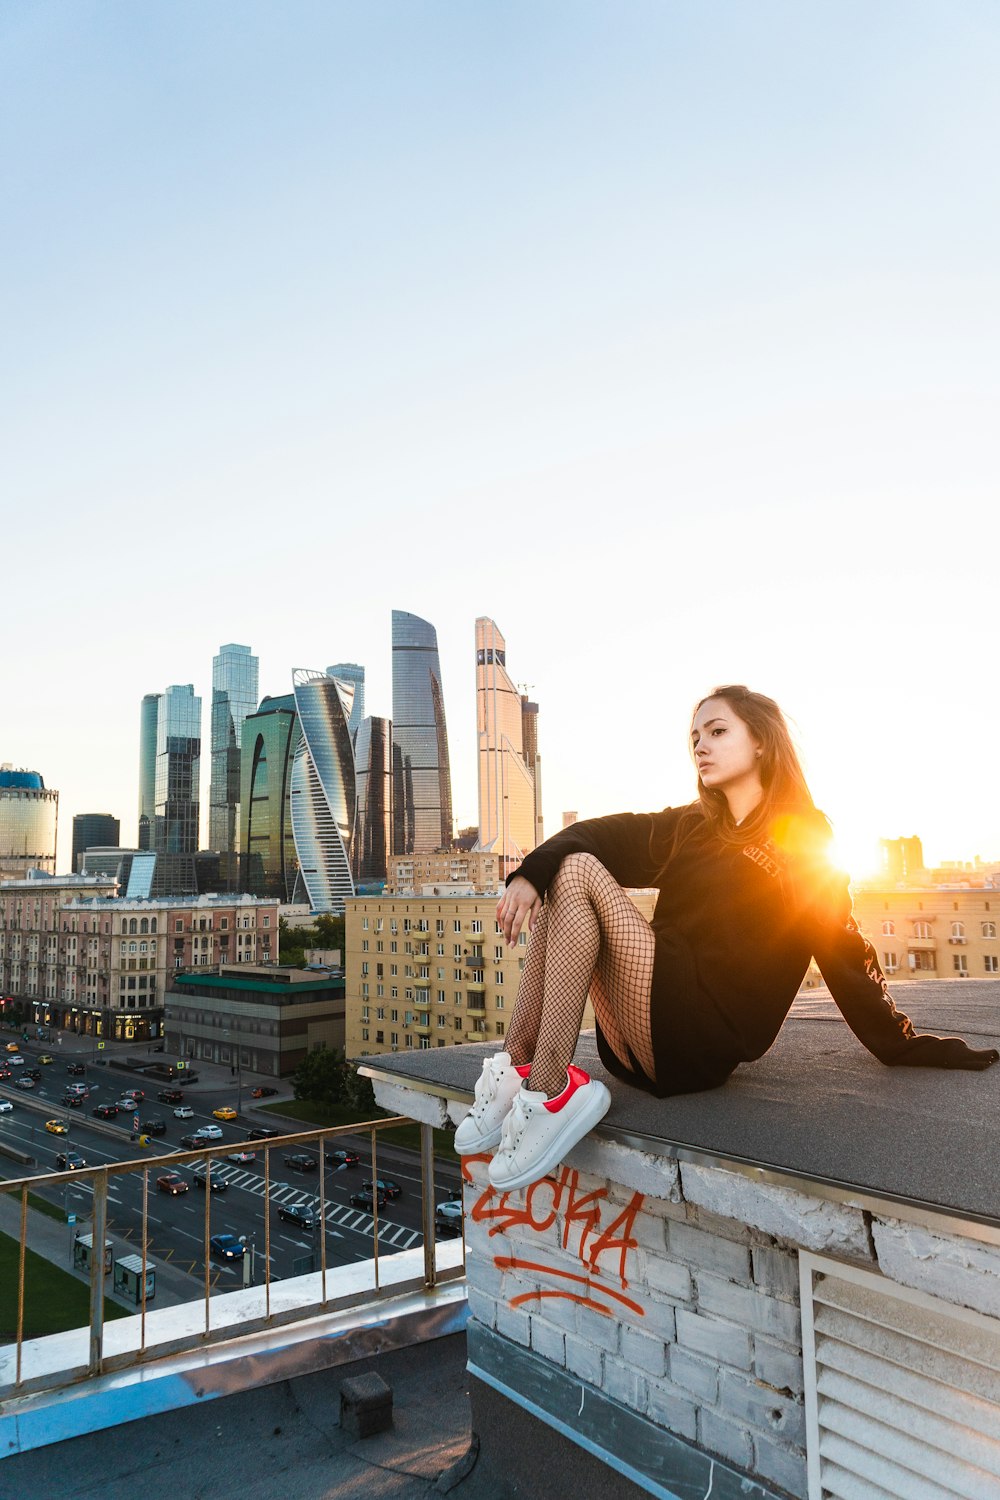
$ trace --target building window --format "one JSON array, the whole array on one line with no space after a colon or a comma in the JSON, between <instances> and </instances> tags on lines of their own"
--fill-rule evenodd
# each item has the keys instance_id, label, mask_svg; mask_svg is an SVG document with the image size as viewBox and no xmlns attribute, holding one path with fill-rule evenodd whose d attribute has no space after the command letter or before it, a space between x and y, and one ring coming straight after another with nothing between
<instances>
[{"instance_id":1,"label":"building window","mask_svg":"<svg viewBox=\"0 0 1000 1500\"><path fill-rule=\"evenodd\" d=\"M951 936L953 940L964 940L966 935L964 924L958 920L951 923Z\"/></svg>"},{"instance_id":2,"label":"building window","mask_svg":"<svg viewBox=\"0 0 1000 1500\"><path fill-rule=\"evenodd\" d=\"M992 954L984 956L984 968L986 973L994 974L1000 971L1000 957Z\"/></svg>"},{"instance_id":3,"label":"building window","mask_svg":"<svg viewBox=\"0 0 1000 1500\"><path fill-rule=\"evenodd\" d=\"M437 1025L440 1030L446 1026L446 1017L442 1014L437 1015Z\"/></svg>"},{"instance_id":4,"label":"building window","mask_svg":"<svg viewBox=\"0 0 1000 1500\"><path fill-rule=\"evenodd\" d=\"M463 1025L461 1018L456 1017L454 1021L454 1030L461 1033Z\"/></svg>"},{"instance_id":5,"label":"building window","mask_svg":"<svg viewBox=\"0 0 1000 1500\"><path fill-rule=\"evenodd\" d=\"M456 935L461 933L461 919L454 919L453 924L453 931Z\"/></svg>"},{"instance_id":6,"label":"building window","mask_svg":"<svg viewBox=\"0 0 1000 1500\"><path fill-rule=\"evenodd\" d=\"M446 999L446 994L444 989L438 989L437 994L437 1004L444 1004Z\"/></svg>"},{"instance_id":7,"label":"building window","mask_svg":"<svg viewBox=\"0 0 1000 1500\"><path fill-rule=\"evenodd\" d=\"M390 1032L390 1044L394 1047L398 1047L398 1032Z\"/></svg>"},{"instance_id":8,"label":"building window","mask_svg":"<svg viewBox=\"0 0 1000 1500\"><path fill-rule=\"evenodd\" d=\"M886 952L883 954L884 964L885 973L894 973L898 970L897 954L894 952Z\"/></svg>"},{"instance_id":9,"label":"building window","mask_svg":"<svg viewBox=\"0 0 1000 1500\"><path fill-rule=\"evenodd\" d=\"M932 934L930 924L923 921L918 921L914 923L914 937L918 939L930 939Z\"/></svg>"},{"instance_id":10,"label":"building window","mask_svg":"<svg viewBox=\"0 0 1000 1500\"><path fill-rule=\"evenodd\" d=\"M953 967L955 972L964 976L968 972L967 965L967 959L965 955L956 953L953 957Z\"/></svg>"},{"instance_id":11,"label":"building window","mask_svg":"<svg viewBox=\"0 0 1000 1500\"><path fill-rule=\"evenodd\" d=\"M369 952L369 940L366 938L362 940L362 952Z\"/></svg>"},{"instance_id":12,"label":"building window","mask_svg":"<svg viewBox=\"0 0 1000 1500\"><path fill-rule=\"evenodd\" d=\"M367 1042L369 1039L369 1032L368 1028L362 1028L362 1040Z\"/></svg>"},{"instance_id":13,"label":"building window","mask_svg":"<svg viewBox=\"0 0 1000 1500\"><path fill-rule=\"evenodd\" d=\"M882 936L895 936L895 925L893 921L889 920L882 922Z\"/></svg>"},{"instance_id":14,"label":"building window","mask_svg":"<svg viewBox=\"0 0 1000 1500\"><path fill-rule=\"evenodd\" d=\"M495 1024L496 1035L500 1037L504 1037L504 1023L498 1020Z\"/></svg>"},{"instance_id":15,"label":"building window","mask_svg":"<svg viewBox=\"0 0 1000 1500\"><path fill-rule=\"evenodd\" d=\"M986 939L995 939L997 934L996 927L996 923L992 921L986 921L981 924L982 937Z\"/></svg>"},{"instance_id":16,"label":"building window","mask_svg":"<svg viewBox=\"0 0 1000 1500\"><path fill-rule=\"evenodd\" d=\"M475 918L471 924L471 929L473 934L481 934L483 930L482 919Z\"/></svg>"}]
</instances>

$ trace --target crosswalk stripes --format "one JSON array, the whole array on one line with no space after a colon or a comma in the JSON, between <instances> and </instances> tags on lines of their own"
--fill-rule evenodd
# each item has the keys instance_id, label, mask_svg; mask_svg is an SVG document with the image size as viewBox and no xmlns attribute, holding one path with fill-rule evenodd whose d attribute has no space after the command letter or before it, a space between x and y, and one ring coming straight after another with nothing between
<instances>
[{"instance_id":1,"label":"crosswalk stripes","mask_svg":"<svg viewBox=\"0 0 1000 1500\"><path fill-rule=\"evenodd\" d=\"M372 1235L375 1221L372 1216L351 1206L327 1203L326 1218L328 1224L364 1235ZM233 1164L216 1161L212 1173L234 1187L263 1198L265 1189L265 1178ZM267 1185L270 1202L290 1206L307 1206L317 1212L319 1208L318 1198L299 1187L272 1181ZM389 1244L398 1249L407 1249L421 1242L420 1232L379 1216L379 1244Z\"/></svg>"}]
</instances>

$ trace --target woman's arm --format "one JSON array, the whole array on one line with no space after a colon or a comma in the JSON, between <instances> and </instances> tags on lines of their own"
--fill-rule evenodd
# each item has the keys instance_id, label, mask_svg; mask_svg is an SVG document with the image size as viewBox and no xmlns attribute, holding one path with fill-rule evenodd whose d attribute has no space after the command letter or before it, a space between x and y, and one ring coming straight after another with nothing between
<instances>
[{"instance_id":1,"label":"woman's arm","mask_svg":"<svg viewBox=\"0 0 1000 1500\"><path fill-rule=\"evenodd\" d=\"M865 1047L886 1065L981 1070L1000 1060L997 1049L973 1049L961 1038L916 1033L908 1016L896 1008L874 950L860 931L854 918L847 877L832 870L813 879L815 894L812 906L813 953L832 995L849 1026Z\"/></svg>"},{"instance_id":2,"label":"woman's arm","mask_svg":"<svg viewBox=\"0 0 1000 1500\"><path fill-rule=\"evenodd\" d=\"M666 862L678 822L686 809L680 808L649 814L626 813L580 821L552 836L527 855L507 884L519 878L528 881L542 899L564 858L573 851L594 854L620 885L641 888L656 883Z\"/></svg>"}]
</instances>

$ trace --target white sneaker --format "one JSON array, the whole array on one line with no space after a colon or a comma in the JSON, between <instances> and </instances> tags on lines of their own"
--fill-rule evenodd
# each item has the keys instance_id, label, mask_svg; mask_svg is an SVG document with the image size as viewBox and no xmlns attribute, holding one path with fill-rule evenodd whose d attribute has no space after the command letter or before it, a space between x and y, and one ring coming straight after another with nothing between
<instances>
[{"instance_id":1,"label":"white sneaker","mask_svg":"<svg viewBox=\"0 0 1000 1500\"><path fill-rule=\"evenodd\" d=\"M530 1069L527 1065L520 1067L512 1066L509 1052L499 1052L484 1061L481 1075L475 1086L475 1101L469 1113L458 1126L455 1133L455 1149L462 1156L492 1150L499 1144L504 1120L508 1113L513 1099Z\"/></svg>"},{"instance_id":2,"label":"white sneaker","mask_svg":"<svg viewBox=\"0 0 1000 1500\"><path fill-rule=\"evenodd\" d=\"M507 1191L525 1187L545 1177L606 1113L611 1103L610 1093L602 1083L591 1079L583 1070L570 1065L567 1087L556 1099L549 1100L545 1094L521 1087L504 1122L499 1148L488 1167L489 1182L496 1188Z\"/></svg>"}]
</instances>

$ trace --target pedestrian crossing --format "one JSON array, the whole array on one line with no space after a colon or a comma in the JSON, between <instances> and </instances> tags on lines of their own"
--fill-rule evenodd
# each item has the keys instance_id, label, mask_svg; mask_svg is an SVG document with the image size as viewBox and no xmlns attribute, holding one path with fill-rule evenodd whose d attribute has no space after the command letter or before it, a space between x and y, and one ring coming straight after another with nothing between
<instances>
[{"instance_id":1,"label":"pedestrian crossing","mask_svg":"<svg viewBox=\"0 0 1000 1500\"><path fill-rule=\"evenodd\" d=\"M326 1208L326 1223L337 1228L368 1236L374 1234L374 1220L371 1215L353 1206L327 1202ZM265 1177L238 1166L215 1159L212 1176L225 1181L230 1186L263 1198L265 1191ZM378 1239L380 1248L388 1245L400 1250L408 1249L421 1242L420 1232L393 1222L380 1213L378 1225ZM270 1181L268 1195L271 1203L307 1208L319 1215L319 1199L296 1186L280 1181Z\"/></svg>"}]
</instances>

